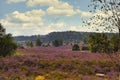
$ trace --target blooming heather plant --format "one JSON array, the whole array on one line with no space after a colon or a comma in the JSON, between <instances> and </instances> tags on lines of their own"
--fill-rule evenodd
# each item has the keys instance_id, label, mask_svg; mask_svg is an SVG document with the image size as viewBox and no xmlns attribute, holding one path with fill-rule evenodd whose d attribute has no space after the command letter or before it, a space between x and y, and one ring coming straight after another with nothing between
<instances>
[{"instance_id":1,"label":"blooming heather plant","mask_svg":"<svg viewBox=\"0 0 120 80\"><path fill-rule=\"evenodd\" d=\"M7 80L13 80L13 78L20 80L33 80L37 77L35 76L43 75L45 78L45 80L66 80L66 79L70 80L70 79L74 80L78 80L82 78L83 77L83 80L87 79L84 77L88 77L89 80L94 78L96 73L98 72L102 72L109 76L111 71L115 71L113 72L115 73L111 74L115 76L118 73L115 67L113 62L111 62L109 58L105 55L102 55L102 56L98 53L99 54L94 54L87 51L83 52L78 51L80 52L72 51L71 48L73 46L66 46L56 47L51 46L47 47L37 47L33 48L19 49L18 52L23 52L24 54L16 56L8 57L4 58L0 58L0 79L4 78ZM80 76L81 74L82 76Z\"/></svg>"}]
</instances>

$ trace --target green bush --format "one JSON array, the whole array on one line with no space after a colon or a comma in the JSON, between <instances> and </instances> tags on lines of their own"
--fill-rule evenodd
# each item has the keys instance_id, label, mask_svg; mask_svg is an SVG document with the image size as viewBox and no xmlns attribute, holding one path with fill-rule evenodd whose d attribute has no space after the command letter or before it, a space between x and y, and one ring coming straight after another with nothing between
<instances>
[{"instance_id":1,"label":"green bush","mask_svg":"<svg viewBox=\"0 0 120 80\"><path fill-rule=\"evenodd\" d=\"M31 41L26 41L26 46L31 47L33 47L33 42Z\"/></svg>"},{"instance_id":2,"label":"green bush","mask_svg":"<svg viewBox=\"0 0 120 80\"><path fill-rule=\"evenodd\" d=\"M17 44L15 43L11 34L7 34L7 35L2 36L4 37L0 37L0 56L4 57L13 55L15 51L17 48Z\"/></svg>"},{"instance_id":3,"label":"green bush","mask_svg":"<svg viewBox=\"0 0 120 80\"><path fill-rule=\"evenodd\" d=\"M38 39L37 37L36 42L36 46L41 46L42 44L42 43L39 37Z\"/></svg>"},{"instance_id":4,"label":"green bush","mask_svg":"<svg viewBox=\"0 0 120 80\"><path fill-rule=\"evenodd\" d=\"M89 50L89 46L84 46L83 45L82 50Z\"/></svg>"},{"instance_id":5,"label":"green bush","mask_svg":"<svg viewBox=\"0 0 120 80\"><path fill-rule=\"evenodd\" d=\"M52 42L53 46L58 47L63 45L63 40L61 39L56 39Z\"/></svg>"},{"instance_id":6,"label":"green bush","mask_svg":"<svg viewBox=\"0 0 120 80\"><path fill-rule=\"evenodd\" d=\"M79 51L80 49L78 44L74 44L72 48L73 51Z\"/></svg>"}]
</instances>

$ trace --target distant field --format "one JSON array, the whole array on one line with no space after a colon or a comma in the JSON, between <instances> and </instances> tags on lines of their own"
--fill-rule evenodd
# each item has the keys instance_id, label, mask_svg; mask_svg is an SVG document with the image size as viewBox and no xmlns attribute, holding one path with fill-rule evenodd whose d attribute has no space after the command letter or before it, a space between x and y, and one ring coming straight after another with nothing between
<instances>
[{"instance_id":1,"label":"distant field","mask_svg":"<svg viewBox=\"0 0 120 80\"><path fill-rule=\"evenodd\" d=\"M98 53L91 53L88 51L74 51L70 50L73 48L71 46L67 46L55 47L49 46L51 47L36 47L32 48L18 49L17 51L17 55L12 57L0 58L0 80L35 80L35 77L39 76L39 75L44 77L45 79L46 80L111 80L116 80L117 71L114 65L114 64L107 55ZM103 73L105 74L105 78L104 79L97 76L96 77L96 73Z\"/></svg>"}]
</instances>

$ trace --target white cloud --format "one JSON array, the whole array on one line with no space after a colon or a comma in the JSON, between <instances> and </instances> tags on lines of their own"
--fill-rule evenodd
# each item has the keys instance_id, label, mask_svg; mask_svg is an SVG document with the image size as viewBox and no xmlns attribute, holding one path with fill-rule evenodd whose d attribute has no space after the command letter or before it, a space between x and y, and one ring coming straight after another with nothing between
<instances>
[{"instance_id":1,"label":"white cloud","mask_svg":"<svg viewBox=\"0 0 120 80\"><path fill-rule=\"evenodd\" d=\"M104 16L105 17L109 16L103 13L104 12L96 11L97 12L93 14L91 13L86 11L82 11L77 9L75 10L72 5L68 4L67 2L63 2L60 0L9 0L10 3L15 3L19 2L26 1L27 5L27 6L32 7L34 7L38 5L39 6L47 6L47 7L46 11L40 10L42 9L38 10L35 10L23 12L15 11L12 13L7 15L5 19L1 19L0 22L4 25L7 30L7 32L12 33L14 36L19 35L27 35L42 34L46 34L50 32L57 31L66 31L70 30L75 31L92 32L94 31L95 32L98 27L96 28L97 27L93 25L91 26L86 26L80 27L82 26L76 26L67 24L64 22L62 22L54 23L54 20L51 24L47 25L45 24L43 18L41 17L46 16L45 14L56 16L61 16L59 15L66 16L72 16L78 14L82 17L91 17L99 14L100 15ZM98 24L103 22L101 20L93 19L95 20L90 20L91 23L97 21ZM98 29L102 32L103 31L103 27L101 27Z\"/></svg>"},{"instance_id":2,"label":"white cloud","mask_svg":"<svg viewBox=\"0 0 120 80\"><path fill-rule=\"evenodd\" d=\"M60 23L52 23L49 25L48 25L47 29L48 29L52 31L58 31L61 30L59 31L65 30L65 29L67 26L67 24L62 22L58 22Z\"/></svg>"},{"instance_id":3,"label":"white cloud","mask_svg":"<svg viewBox=\"0 0 120 80\"><path fill-rule=\"evenodd\" d=\"M29 7L43 6L47 6L48 8L47 7L46 11L48 15L53 15L62 16L60 15L67 16L72 16L76 14L80 14L82 18L83 17L91 17L92 15L92 13L79 10L78 8L78 10L74 10L72 5L68 4L67 2L63 2L59 0L9 0L6 2L12 3L23 2L23 1L27 3L25 4Z\"/></svg>"},{"instance_id":4,"label":"white cloud","mask_svg":"<svg viewBox=\"0 0 120 80\"><path fill-rule=\"evenodd\" d=\"M6 28L6 32L8 33L12 33L14 36L23 35L33 35L42 34L46 34L50 32L56 31L60 31L67 30L66 24L62 22L60 23L52 23L46 26L44 24L31 22L24 22L24 21L20 23L19 22L15 22L14 19L15 18L9 18L14 20L10 20L7 18L5 19L0 19L0 21L5 28ZM14 12L15 14L17 13L15 12ZM16 18L15 20L17 20Z\"/></svg>"},{"instance_id":5,"label":"white cloud","mask_svg":"<svg viewBox=\"0 0 120 80\"><path fill-rule=\"evenodd\" d=\"M92 17L94 15L90 12L83 11L79 10L76 10L77 14L80 14L82 18L83 17Z\"/></svg>"},{"instance_id":6,"label":"white cloud","mask_svg":"<svg viewBox=\"0 0 120 80\"><path fill-rule=\"evenodd\" d=\"M23 13L17 12L19 11L15 11L12 13L7 15L7 20L13 22L17 22L21 23L19 22L24 23L43 23L43 21L41 17L45 15L45 12L41 10L31 10L33 11L28 11Z\"/></svg>"},{"instance_id":7,"label":"white cloud","mask_svg":"<svg viewBox=\"0 0 120 80\"><path fill-rule=\"evenodd\" d=\"M14 36L19 35L26 35L39 34L41 30L40 28L43 26L44 22L42 18L43 15L44 17L45 13L45 12L41 10L31 10L33 11L29 11L22 13L18 11L14 11L13 13L7 15L5 19L0 19L0 21L4 26L7 30L7 33L12 33Z\"/></svg>"},{"instance_id":8,"label":"white cloud","mask_svg":"<svg viewBox=\"0 0 120 80\"><path fill-rule=\"evenodd\" d=\"M47 10L47 13L50 15L62 15L71 16L75 14L77 13L72 9L68 9L64 8L62 9L53 7L49 7Z\"/></svg>"},{"instance_id":9,"label":"white cloud","mask_svg":"<svg viewBox=\"0 0 120 80\"><path fill-rule=\"evenodd\" d=\"M60 3L59 2L58 0L28 0L27 5L31 7L38 6L36 5L47 6L54 6Z\"/></svg>"},{"instance_id":10,"label":"white cloud","mask_svg":"<svg viewBox=\"0 0 120 80\"><path fill-rule=\"evenodd\" d=\"M56 31L70 31L68 30L75 31L90 32L94 32L92 31L97 32L104 32L102 31L106 32L110 32L108 31L104 31L102 27L96 27L98 28L91 26L82 26L84 27L80 26L73 26L75 25L72 26L63 22L53 23L50 24L46 26L43 24L43 25L36 23L38 24L34 23L24 23L26 22L22 23L18 23L12 22L6 19L5 21L5 19L1 19L0 21L5 28L6 28L7 32L7 33L11 33L15 36L22 35L34 35L41 34L45 34ZM96 31L96 29L99 29L99 31Z\"/></svg>"},{"instance_id":11,"label":"white cloud","mask_svg":"<svg viewBox=\"0 0 120 80\"><path fill-rule=\"evenodd\" d=\"M8 4L13 3L25 2L27 0L7 0L7 2Z\"/></svg>"},{"instance_id":12,"label":"white cloud","mask_svg":"<svg viewBox=\"0 0 120 80\"><path fill-rule=\"evenodd\" d=\"M62 31L67 31L68 27L69 28L66 23L60 22L58 23L52 23L46 26L44 26L39 29L37 30L39 30L39 34L47 34L51 32Z\"/></svg>"},{"instance_id":13,"label":"white cloud","mask_svg":"<svg viewBox=\"0 0 120 80\"><path fill-rule=\"evenodd\" d=\"M51 6L59 8L67 8L71 7L67 2L63 2L59 0L28 0L27 2L27 6L34 7L38 5L43 6L47 6L51 7Z\"/></svg>"},{"instance_id":14,"label":"white cloud","mask_svg":"<svg viewBox=\"0 0 120 80\"><path fill-rule=\"evenodd\" d=\"M9 33L13 34L14 36L23 35L31 35L40 34L44 34L44 29L43 25L39 24L29 23L15 23L7 21L8 20L1 19L0 21L5 28L6 28L6 32Z\"/></svg>"},{"instance_id":15,"label":"white cloud","mask_svg":"<svg viewBox=\"0 0 120 80\"><path fill-rule=\"evenodd\" d=\"M78 26L70 26L69 30L73 31L77 31L78 30L79 31L78 27L79 28Z\"/></svg>"},{"instance_id":16,"label":"white cloud","mask_svg":"<svg viewBox=\"0 0 120 80\"><path fill-rule=\"evenodd\" d=\"M44 6L48 6L47 10L46 10L49 15L63 15L70 16L75 14L76 13L73 8L74 7L70 5L66 2L64 2L57 0L28 0L27 5L31 7L38 6L36 5Z\"/></svg>"}]
</instances>

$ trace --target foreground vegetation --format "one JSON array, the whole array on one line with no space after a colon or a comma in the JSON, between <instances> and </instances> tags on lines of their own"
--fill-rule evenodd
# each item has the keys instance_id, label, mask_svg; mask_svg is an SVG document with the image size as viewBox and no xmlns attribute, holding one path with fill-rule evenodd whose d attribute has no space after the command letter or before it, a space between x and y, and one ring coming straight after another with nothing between
<instances>
[{"instance_id":1,"label":"foreground vegetation","mask_svg":"<svg viewBox=\"0 0 120 80\"><path fill-rule=\"evenodd\" d=\"M0 36L0 57L3 57L15 55L14 54L17 48L17 45L13 39L12 35L10 34L5 34L7 35L3 35L1 38Z\"/></svg>"},{"instance_id":2,"label":"foreground vegetation","mask_svg":"<svg viewBox=\"0 0 120 80\"><path fill-rule=\"evenodd\" d=\"M116 67L112 61L111 61L107 55L101 55L98 53L94 54L87 51L83 52L77 51L73 51L71 50L72 46L62 46L60 47L38 47L32 48L20 49L16 52L25 54L23 55L19 55L21 54L12 57L0 58L0 80L36 80L41 77L42 78L45 80L81 80L79 79L86 80L97 80L101 79L97 76L96 77L96 73L100 73L105 74L105 75L104 79L111 80L109 79L116 80L118 73ZM41 78L40 80L42 80Z\"/></svg>"}]
</instances>

